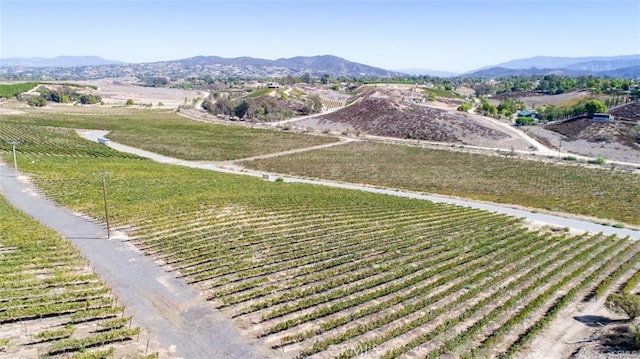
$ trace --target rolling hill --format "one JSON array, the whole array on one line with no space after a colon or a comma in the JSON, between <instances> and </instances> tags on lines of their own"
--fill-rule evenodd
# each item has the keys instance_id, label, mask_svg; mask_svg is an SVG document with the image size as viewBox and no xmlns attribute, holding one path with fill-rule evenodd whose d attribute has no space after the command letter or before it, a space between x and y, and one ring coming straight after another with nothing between
<instances>
[{"instance_id":1,"label":"rolling hill","mask_svg":"<svg viewBox=\"0 0 640 359\"><path fill-rule=\"evenodd\" d=\"M52 58L33 57L27 58L10 58L0 59L0 67L49 67L65 67L88 66L97 66L106 65L123 64L123 62L105 59L97 56L59 56Z\"/></svg>"},{"instance_id":2,"label":"rolling hill","mask_svg":"<svg viewBox=\"0 0 640 359\"><path fill-rule=\"evenodd\" d=\"M535 75L544 75L553 74L567 76L577 76L590 75L604 77L619 77L632 78L640 76L640 55L624 55L626 56L602 57L553 57L539 56L530 58L514 60L492 66L488 66L465 74L465 76L480 77L530 76Z\"/></svg>"}]
</instances>

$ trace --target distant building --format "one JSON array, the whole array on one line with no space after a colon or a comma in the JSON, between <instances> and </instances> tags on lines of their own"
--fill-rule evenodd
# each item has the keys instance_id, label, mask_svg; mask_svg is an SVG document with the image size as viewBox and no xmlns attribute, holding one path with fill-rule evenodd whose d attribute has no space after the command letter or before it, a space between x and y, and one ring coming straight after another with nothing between
<instances>
[{"instance_id":1,"label":"distant building","mask_svg":"<svg viewBox=\"0 0 640 359\"><path fill-rule=\"evenodd\" d=\"M535 119L537 115L535 112L528 110L522 110L517 113L517 117L527 117Z\"/></svg>"},{"instance_id":2,"label":"distant building","mask_svg":"<svg viewBox=\"0 0 640 359\"><path fill-rule=\"evenodd\" d=\"M592 116L592 120L598 122L610 122L613 120L613 116L610 114L598 113L596 113Z\"/></svg>"},{"instance_id":3,"label":"distant building","mask_svg":"<svg viewBox=\"0 0 640 359\"><path fill-rule=\"evenodd\" d=\"M280 85L276 83L268 83L267 86L269 88L275 89L279 89L280 87Z\"/></svg>"}]
</instances>

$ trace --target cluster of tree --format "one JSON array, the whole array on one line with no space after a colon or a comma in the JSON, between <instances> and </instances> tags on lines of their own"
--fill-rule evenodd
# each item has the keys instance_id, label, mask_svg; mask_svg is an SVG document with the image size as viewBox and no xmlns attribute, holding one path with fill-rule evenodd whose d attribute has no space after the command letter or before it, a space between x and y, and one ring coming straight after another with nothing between
<instances>
[{"instance_id":1,"label":"cluster of tree","mask_svg":"<svg viewBox=\"0 0 640 359\"><path fill-rule=\"evenodd\" d=\"M80 95L72 88L67 86L63 86L55 89L49 89L43 88L40 92L43 97L48 101L59 103L70 103L79 100Z\"/></svg>"},{"instance_id":2,"label":"cluster of tree","mask_svg":"<svg viewBox=\"0 0 640 359\"><path fill-rule=\"evenodd\" d=\"M546 122L571 118L584 115L591 116L595 113L602 113L606 112L607 108L603 102L599 100L591 99L593 100L583 100L572 106L559 107L552 105L548 105L542 110L537 111L540 121Z\"/></svg>"},{"instance_id":3,"label":"cluster of tree","mask_svg":"<svg viewBox=\"0 0 640 359\"><path fill-rule=\"evenodd\" d=\"M516 112L525 108L525 104L520 100L514 100L509 97L507 97L501 101L497 107L498 113L502 116L509 118Z\"/></svg>"},{"instance_id":4,"label":"cluster of tree","mask_svg":"<svg viewBox=\"0 0 640 359\"><path fill-rule=\"evenodd\" d=\"M164 87L168 86L170 82L168 78L162 77L154 77L150 76L148 77L144 77L140 79L141 85L145 87Z\"/></svg>"},{"instance_id":5,"label":"cluster of tree","mask_svg":"<svg viewBox=\"0 0 640 359\"><path fill-rule=\"evenodd\" d=\"M216 94L213 98L207 99L203 102L202 107L209 112L216 115L222 115L245 120L272 121L278 121L287 119L291 117L295 114L306 115L320 112L322 108L322 103L320 97L316 95L308 96L303 103L295 104L288 100L268 96L264 96L257 98L247 98L232 100L227 97Z\"/></svg>"},{"instance_id":6,"label":"cluster of tree","mask_svg":"<svg viewBox=\"0 0 640 359\"><path fill-rule=\"evenodd\" d=\"M43 107L47 105L47 101L43 96L40 96L36 97L29 97L26 99L26 103L30 106L37 107Z\"/></svg>"},{"instance_id":7,"label":"cluster of tree","mask_svg":"<svg viewBox=\"0 0 640 359\"><path fill-rule=\"evenodd\" d=\"M583 89L589 90L593 94L605 93L616 94L622 91L627 91L632 84L632 81L628 79L608 78L597 77L590 75L586 76L572 77L557 75L549 75L537 76L512 76L491 80L468 78L464 78L457 80L468 86L473 88L477 97L512 92L531 91L542 92L548 94L558 94Z\"/></svg>"},{"instance_id":8,"label":"cluster of tree","mask_svg":"<svg viewBox=\"0 0 640 359\"><path fill-rule=\"evenodd\" d=\"M61 86L53 89L43 88L39 90L40 95L37 97L27 97L26 102L31 106L35 106L40 107L45 106L47 102L66 103L78 102L82 104L96 104L101 102L102 100L101 96L92 94L81 94L77 92L72 88L68 86Z\"/></svg>"},{"instance_id":9,"label":"cluster of tree","mask_svg":"<svg viewBox=\"0 0 640 359\"><path fill-rule=\"evenodd\" d=\"M616 93L620 91L627 91L632 81L628 79L618 79L614 78L610 79L591 76L569 77L556 75L546 75L540 79L536 90L550 94L557 94L571 91L579 89L588 89L592 94L605 93Z\"/></svg>"},{"instance_id":10,"label":"cluster of tree","mask_svg":"<svg viewBox=\"0 0 640 359\"><path fill-rule=\"evenodd\" d=\"M514 100L509 97L507 97L498 104L498 106L495 106L489 103L485 98L481 97L480 99L481 103L477 110L484 116L489 116L497 118L504 117L509 118L517 111L526 108L523 102L519 100Z\"/></svg>"}]
</instances>

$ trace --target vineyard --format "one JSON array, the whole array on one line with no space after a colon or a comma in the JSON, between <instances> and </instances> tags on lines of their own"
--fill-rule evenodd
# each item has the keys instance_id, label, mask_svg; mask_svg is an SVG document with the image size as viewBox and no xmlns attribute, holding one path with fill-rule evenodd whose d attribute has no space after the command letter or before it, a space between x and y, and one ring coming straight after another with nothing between
<instances>
[{"instance_id":1,"label":"vineyard","mask_svg":"<svg viewBox=\"0 0 640 359\"><path fill-rule=\"evenodd\" d=\"M524 160L451 151L362 142L242 163L246 167L265 171L357 183L362 183L470 198L479 200L520 205L553 211L573 213L632 224L640 226L640 212L637 207L640 196L640 176L636 174Z\"/></svg>"},{"instance_id":2,"label":"vineyard","mask_svg":"<svg viewBox=\"0 0 640 359\"><path fill-rule=\"evenodd\" d=\"M90 108L85 110L69 107L69 113L53 113L34 110L27 115L11 115L3 116L3 123L19 125L32 125L73 128L112 130L108 137L117 142L174 157L190 160L206 160L219 161L244 158L262 154L334 142L338 139L326 136L298 134L273 130L255 129L239 126L232 126L192 121L184 118L171 111L113 109L111 116L108 109ZM12 135L20 139L18 135Z\"/></svg>"},{"instance_id":3,"label":"vineyard","mask_svg":"<svg viewBox=\"0 0 640 359\"><path fill-rule=\"evenodd\" d=\"M323 106L328 110L345 106L345 103L342 101L331 100L323 99L322 102Z\"/></svg>"},{"instance_id":4,"label":"vineyard","mask_svg":"<svg viewBox=\"0 0 640 359\"><path fill-rule=\"evenodd\" d=\"M47 195L71 209L102 219L99 171L109 170L108 184L113 225L128 230L130 242L196 288L240 327L287 357L348 358L362 355L375 358L418 357L436 358L443 354L465 357L510 356L518 353L565 308L593 296L601 298L625 285L634 286L640 253L639 243L610 236L531 232L522 226L520 219L462 207L360 192L299 184L262 181L258 179L164 165L138 159L110 156L93 158L30 150L25 144L21 167ZM59 130L33 126L29 132L45 137ZM373 144L367 147L388 164L401 159L384 157ZM496 188L510 185L499 176L490 179ZM504 168L498 158L489 157L496 168ZM75 151L82 153L82 140L76 139ZM394 154L394 146L385 146L385 153ZM401 147L403 156L416 155ZM424 160L420 168L436 165ZM11 154L5 150L1 155L8 161ZM486 162L485 171L496 173ZM480 175L476 182L490 182ZM551 174L540 181L553 181ZM357 167L368 168L366 160Z\"/></svg>"},{"instance_id":5,"label":"vineyard","mask_svg":"<svg viewBox=\"0 0 640 359\"><path fill-rule=\"evenodd\" d=\"M141 328L131 326L131 318L124 314L125 308L119 305L116 298L110 294L110 289L103 284L96 274L89 269L88 264L70 243L62 239L54 232L45 228L12 207L0 197L0 281L0 357L13 358L65 357L78 358L101 358L109 355L118 357L143 358L144 345L136 342Z\"/></svg>"},{"instance_id":6,"label":"vineyard","mask_svg":"<svg viewBox=\"0 0 640 359\"><path fill-rule=\"evenodd\" d=\"M105 158L109 157L130 158L140 158L132 155L117 152L103 145L97 143L83 142L79 142L76 132L70 129L58 128L49 128L45 131L42 131L40 126L2 122L0 125L0 152L7 152L12 151L12 141L17 141L16 150L20 154L43 155L74 156L80 156L94 158Z\"/></svg>"}]
</instances>

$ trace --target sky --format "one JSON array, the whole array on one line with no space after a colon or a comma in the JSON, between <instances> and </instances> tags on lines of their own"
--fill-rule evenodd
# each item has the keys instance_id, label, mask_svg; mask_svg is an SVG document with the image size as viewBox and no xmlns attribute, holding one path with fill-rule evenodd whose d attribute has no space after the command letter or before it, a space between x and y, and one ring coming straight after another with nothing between
<instances>
[{"instance_id":1,"label":"sky","mask_svg":"<svg viewBox=\"0 0 640 359\"><path fill-rule=\"evenodd\" d=\"M95 56L127 62L148 62L179 59L201 55L229 57L247 56L270 59L331 54L353 61L392 70L414 68L459 72L463 72L516 59L537 56L607 56L640 54L640 0L570 0L560 1L506 0L496 1L482 0L346 1L316 0L208 1L145 0L129 1L91 0L80 1L56 0L0 0L0 58L20 57Z\"/></svg>"}]
</instances>

